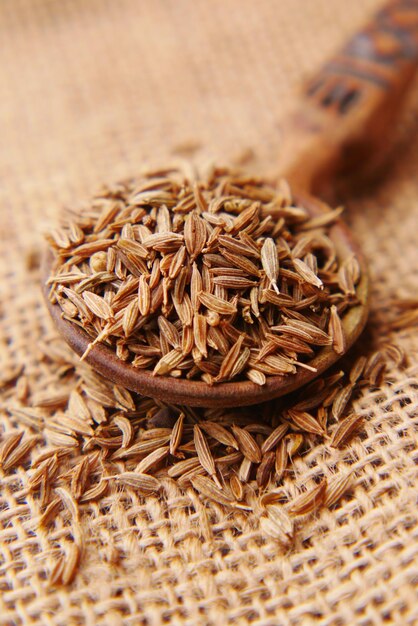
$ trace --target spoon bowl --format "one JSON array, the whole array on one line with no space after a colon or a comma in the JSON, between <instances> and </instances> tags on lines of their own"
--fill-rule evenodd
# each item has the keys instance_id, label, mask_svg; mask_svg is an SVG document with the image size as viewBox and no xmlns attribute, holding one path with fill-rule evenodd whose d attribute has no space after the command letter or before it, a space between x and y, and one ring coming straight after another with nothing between
<instances>
[{"instance_id":1,"label":"spoon bowl","mask_svg":"<svg viewBox=\"0 0 418 626\"><path fill-rule=\"evenodd\" d=\"M330 346L320 349L309 364L315 371L300 368L296 373L283 376L267 376L266 385L260 386L250 381L235 381L221 383L211 386L204 382L175 378L168 376L154 376L151 371L139 369L118 358L113 349L104 344L95 344L84 360L106 378L135 392L174 404L202 407L235 407L256 404L287 394L308 383L333 365L341 357ZM356 289L359 304L350 308L342 317L347 349L356 341L363 329L368 318L369 286L366 264L348 229L340 219L329 229L329 236L334 243L338 259L343 260L355 255L360 263L361 277ZM50 313L58 331L76 353L82 356L92 339L83 329L62 317L62 312L58 304L51 303L47 283L53 264L53 255L49 251L44 260L44 295ZM297 204L307 209L313 217L319 215L325 211L323 202L304 193L294 193Z\"/></svg>"},{"instance_id":2,"label":"spoon bowl","mask_svg":"<svg viewBox=\"0 0 418 626\"><path fill-rule=\"evenodd\" d=\"M366 27L362 29L303 86L294 109L282 122L278 170L300 193L294 194L295 199L315 217L325 210L323 202L307 194L334 190L337 180L360 171L363 178L377 169L386 153L387 133L398 113L418 69L418 4L409 0L392 0L378 11ZM339 360L340 356L330 347L321 348L309 363L315 370L299 369L296 373L283 376L268 376L266 384L259 386L249 381L227 382L210 386L204 382L154 375L149 371L138 369L118 358L112 349L103 344L92 347L85 360L106 378L131 390L169 403L209 407L231 407L251 405L287 394L311 381ZM356 287L358 302L342 316L347 351L361 334L368 316L369 285L365 262L349 231L340 219L328 230L340 261L355 255L360 262L361 278ZM53 263L53 257L50 252L44 259L44 291L47 305L58 331L78 355L83 355L92 339L80 327L62 318L60 306L50 303L47 282Z\"/></svg>"}]
</instances>

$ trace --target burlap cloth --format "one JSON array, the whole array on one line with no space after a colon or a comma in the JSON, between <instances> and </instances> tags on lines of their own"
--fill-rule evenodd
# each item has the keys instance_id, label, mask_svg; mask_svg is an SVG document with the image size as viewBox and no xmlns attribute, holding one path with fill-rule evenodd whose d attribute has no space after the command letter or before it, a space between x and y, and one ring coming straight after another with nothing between
<instances>
[{"instance_id":1,"label":"burlap cloth","mask_svg":"<svg viewBox=\"0 0 418 626\"><path fill-rule=\"evenodd\" d=\"M278 119L298 81L326 58L381 1L377 0L280 0L212 0L186 0L149 2L89 0L18 0L0 3L0 99L1 313L0 338L4 366L25 363L26 371L42 387L46 371L36 343L52 330L41 299L37 258L45 225L54 222L61 208L85 198L102 182L133 174L144 159L183 155L229 163L245 159L249 168L261 171L272 164L280 144ZM16 499L16 477L25 471L4 475L0 499L0 624L110 624L215 624L293 625L314 623L339 626L418 623L417 583L418 517L416 506L417 450L413 423L417 421L416 332L406 328L390 337L407 351L410 366L403 370L393 367L382 389L366 391L359 409L368 417L367 437L325 463L320 449L297 467L298 476L321 469L328 476L350 456L357 472L355 490L335 511L324 510L307 522L293 549L284 554L275 541L262 535L255 516L226 513L220 507L206 505L175 490L163 499L120 496L85 505L80 523L85 547L79 573L70 587L51 587L47 581L65 526L59 524L43 531L32 531L40 509L35 498ZM415 114L418 94L416 88L395 135L396 151L387 179L372 191L347 201L347 214L369 262L374 290L369 336L375 344L384 335L392 298L418 294L417 257L418 157ZM6 431L21 424L6 411L2 398L1 423Z\"/></svg>"}]
</instances>

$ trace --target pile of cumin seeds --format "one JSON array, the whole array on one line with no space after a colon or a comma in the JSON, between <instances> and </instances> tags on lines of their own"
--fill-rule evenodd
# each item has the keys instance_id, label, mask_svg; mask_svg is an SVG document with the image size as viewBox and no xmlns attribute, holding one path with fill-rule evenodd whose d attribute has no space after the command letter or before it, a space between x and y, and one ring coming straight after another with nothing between
<instances>
[{"instance_id":1,"label":"pile of cumin seeds","mask_svg":"<svg viewBox=\"0 0 418 626\"><path fill-rule=\"evenodd\" d=\"M357 403L363 388L378 387L384 379L386 365L389 360L400 366L405 358L402 351L393 344L385 344L379 350L345 363L342 370L335 370L288 397L248 408L228 409L195 409L169 405L131 393L101 377L75 355L60 338L50 337L39 343L43 377L39 377L21 367L9 367L0 382L4 410L8 412L16 427L0 436L0 474L12 481L15 501L24 503L30 493L34 513L33 530L62 526L66 531L59 542L53 539L56 561L49 574L50 585L70 584L76 574L89 538L82 526L83 515L91 516L91 506L104 505L123 493L125 497L158 498L162 506L175 485L189 498L191 507L197 492L203 505L214 504L242 519L251 515L263 536L275 539L285 550L289 549L310 518L324 508L334 508L361 481L350 446L352 439L362 431L363 417ZM321 464L305 462L303 456L321 447ZM204 516L200 522L203 537L208 520ZM344 459L336 448L347 450Z\"/></svg>"},{"instance_id":2,"label":"pile of cumin seeds","mask_svg":"<svg viewBox=\"0 0 418 626\"><path fill-rule=\"evenodd\" d=\"M66 319L82 327L91 338L90 347L100 341L111 347L119 358L154 374L205 381L209 385L224 381L248 379L259 385L265 384L266 376L294 374L298 367L310 368L309 362L321 346L332 344L336 352L343 353L346 347L340 318L349 307L357 304L356 285L360 278L359 262L353 257L340 263L328 230L341 213L340 208L313 218L304 207L296 206L289 185L282 180L275 184L228 169L214 168L202 175L190 173L190 168L162 169L102 189L82 211L71 214L71 221L47 235L57 258L49 280L51 301L59 304Z\"/></svg>"}]
</instances>

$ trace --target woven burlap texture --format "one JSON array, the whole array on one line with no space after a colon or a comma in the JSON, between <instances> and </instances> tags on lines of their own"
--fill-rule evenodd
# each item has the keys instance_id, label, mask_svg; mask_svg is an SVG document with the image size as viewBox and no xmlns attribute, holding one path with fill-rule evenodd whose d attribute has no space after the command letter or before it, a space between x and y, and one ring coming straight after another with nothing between
<instances>
[{"instance_id":1,"label":"woven burlap texture","mask_svg":"<svg viewBox=\"0 0 418 626\"><path fill-rule=\"evenodd\" d=\"M289 102L293 87L318 65L382 2L375 0L279 0L213 0L160 0L152 2L86 0L15 0L0 5L0 94L1 308L0 339L5 366L22 363L35 388L44 389L51 374L36 345L53 331L42 301L36 257L42 243L42 230L56 219L63 206L83 201L101 182L134 174L144 159L163 160L174 155L191 155L198 161L236 162L246 156L247 166L258 171L271 167L280 145L279 116ZM405 370L392 366L387 382L378 390L366 390L357 408L367 418L366 437L355 441L350 449L325 453L321 446L295 465L296 478L306 482L320 473L330 476L350 463L356 470L355 488L336 510L325 510L307 520L292 549L285 553L276 542L262 534L256 516L227 512L171 485L160 498L142 499L131 490L84 506L78 522L84 547L80 570L71 586L51 587L47 580L69 528L60 521L48 529L33 531L42 509L34 496L18 497L27 480L24 468L3 475L0 496L0 625L157 625L162 624L283 626L315 623L324 626L412 625L418 623L416 585L418 573L417 453L415 427L417 419L417 339L412 328L391 335L391 339L406 350L410 363ZM391 298L417 295L418 140L414 132L417 92L416 88L394 137L397 147L387 179L372 191L348 201L347 217L369 261L372 283L371 342L386 338ZM7 410L6 396L0 400L0 418L3 431L29 426Z\"/></svg>"}]
</instances>

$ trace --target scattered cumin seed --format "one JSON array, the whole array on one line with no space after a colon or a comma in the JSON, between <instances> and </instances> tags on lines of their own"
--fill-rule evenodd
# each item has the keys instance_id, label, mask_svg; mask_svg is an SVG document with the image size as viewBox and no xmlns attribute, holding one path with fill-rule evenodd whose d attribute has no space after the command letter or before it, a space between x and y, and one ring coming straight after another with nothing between
<instances>
[{"instance_id":1,"label":"scattered cumin seed","mask_svg":"<svg viewBox=\"0 0 418 626\"><path fill-rule=\"evenodd\" d=\"M272 469L275 463L275 453L272 451L265 453L262 458L261 463L258 465L256 475L256 481L258 486L262 487L266 486L271 476Z\"/></svg>"},{"instance_id":2,"label":"scattered cumin seed","mask_svg":"<svg viewBox=\"0 0 418 626\"><path fill-rule=\"evenodd\" d=\"M339 420L343 414L346 407L352 395L353 391L353 385L350 383L340 389L334 398L331 411L333 416L336 420Z\"/></svg>"},{"instance_id":3,"label":"scattered cumin seed","mask_svg":"<svg viewBox=\"0 0 418 626\"><path fill-rule=\"evenodd\" d=\"M184 413L181 413L175 423L170 437L170 442L169 451L171 455L175 456L177 452L178 447L180 444L182 439L184 426L184 421L185 417Z\"/></svg>"},{"instance_id":4,"label":"scattered cumin seed","mask_svg":"<svg viewBox=\"0 0 418 626\"><path fill-rule=\"evenodd\" d=\"M362 356L357 358L352 367L349 374L350 383L354 386L362 375L367 361L366 357Z\"/></svg>"},{"instance_id":5,"label":"scattered cumin seed","mask_svg":"<svg viewBox=\"0 0 418 626\"><path fill-rule=\"evenodd\" d=\"M79 509L76 501L74 496L69 487L65 486L55 487L55 491L58 495L65 507L68 511L70 515L71 520L76 521L79 519Z\"/></svg>"},{"instance_id":6,"label":"scattered cumin seed","mask_svg":"<svg viewBox=\"0 0 418 626\"><path fill-rule=\"evenodd\" d=\"M103 480L98 483L87 490L83 493L80 499L80 503L85 503L97 500L104 496L107 491L108 487L108 482Z\"/></svg>"},{"instance_id":7,"label":"scattered cumin seed","mask_svg":"<svg viewBox=\"0 0 418 626\"><path fill-rule=\"evenodd\" d=\"M217 423L208 421L204 421L200 424L200 428L204 430L207 434L226 446L232 447L233 449L238 450L239 448L236 440L232 434L223 426Z\"/></svg>"},{"instance_id":8,"label":"scattered cumin seed","mask_svg":"<svg viewBox=\"0 0 418 626\"><path fill-rule=\"evenodd\" d=\"M0 465L2 466L4 462L13 451L19 444L25 432L21 431L19 432L13 432L6 435L3 440L0 444Z\"/></svg>"},{"instance_id":9,"label":"scattered cumin seed","mask_svg":"<svg viewBox=\"0 0 418 626\"><path fill-rule=\"evenodd\" d=\"M304 442L304 435L300 433L291 433L286 435L285 439L282 441L285 441L287 445L287 452L291 460L297 453L298 453L302 446Z\"/></svg>"},{"instance_id":10,"label":"scattered cumin seed","mask_svg":"<svg viewBox=\"0 0 418 626\"><path fill-rule=\"evenodd\" d=\"M241 482L236 474L233 474L230 479L229 485L232 493L235 499L239 502L243 500L244 496L244 490L242 482Z\"/></svg>"},{"instance_id":11,"label":"scattered cumin seed","mask_svg":"<svg viewBox=\"0 0 418 626\"><path fill-rule=\"evenodd\" d=\"M318 485L297 497L291 502L288 508L289 512L293 515L304 515L312 512L318 509L324 503L326 487L327 487L327 480L325 477Z\"/></svg>"},{"instance_id":12,"label":"scattered cumin seed","mask_svg":"<svg viewBox=\"0 0 418 626\"><path fill-rule=\"evenodd\" d=\"M222 490L213 482L213 480L205 476L196 475L191 477L190 481L193 486L199 493L208 498L220 504L227 506L234 506L234 501Z\"/></svg>"},{"instance_id":13,"label":"scattered cumin seed","mask_svg":"<svg viewBox=\"0 0 418 626\"><path fill-rule=\"evenodd\" d=\"M217 479L215 462L206 439L202 431L196 423L193 430L194 434L194 442L196 450L197 455L202 466L212 478L218 487L221 488L221 485L218 478Z\"/></svg>"},{"instance_id":14,"label":"scattered cumin seed","mask_svg":"<svg viewBox=\"0 0 418 626\"><path fill-rule=\"evenodd\" d=\"M281 439L276 449L275 456L275 466L276 480L279 481L281 480L287 467L288 459L287 443L285 439Z\"/></svg>"},{"instance_id":15,"label":"scattered cumin seed","mask_svg":"<svg viewBox=\"0 0 418 626\"><path fill-rule=\"evenodd\" d=\"M297 427L306 432L319 435L323 435L325 434L323 429L316 419L311 415L305 411L300 411L292 409L287 410L287 415L290 419Z\"/></svg>"},{"instance_id":16,"label":"scattered cumin seed","mask_svg":"<svg viewBox=\"0 0 418 626\"><path fill-rule=\"evenodd\" d=\"M150 475L131 471L128 471L109 477L109 479L114 480L118 483L137 489L142 493L149 494L157 493L160 489L160 481L156 478Z\"/></svg>"},{"instance_id":17,"label":"scattered cumin seed","mask_svg":"<svg viewBox=\"0 0 418 626\"><path fill-rule=\"evenodd\" d=\"M285 423L281 424L275 428L263 443L261 449L262 455L270 451L277 446L280 441L284 436L288 430L289 426Z\"/></svg>"},{"instance_id":18,"label":"scattered cumin seed","mask_svg":"<svg viewBox=\"0 0 418 626\"><path fill-rule=\"evenodd\" d=\"M323 504L326 507L330 507L336 504L347 491L348 491L352 484L353 480L352 474L349 473L341 475L336 475L333 479L328 482L325 493Z\"/></svg>"},{"instance_id":19,"label":"scattered cumin seed","mask_svg":"<svg viewBox=\"0 0 418 626\"><path fill-rule=\"evenodd\" d=\"M251 463L255 463L257 464L261 462L262 458L261 450L256 441L249 432L239 426L233 425L232 428L233 433L237 441L239 449L242 453Z\"/></svg>"},{"instance_id":20,"label":"scattered cumin seed","mask_svg":"<svg viewBox=\"0 0 418 626\"><path fill-rule=\"evenodd\" d=\"M143 459L140 462L135 468L135 472L143 474L148 473L153 467L158 467L161 461L166 458L169 452L169 446L163 446L150 453Z\"/></svg>"},{"instance_id":21,"label":"scattered cumin seed","mask_svg":"<svg viewBox=\"0 0 418 626\"><path fill-rule=\"evenodd\" d=\"M135 436L135 432L130 421L125 417L119 415L112 420L116 425L122 432L122 443L121 448L129 448Z\"/></svg>"},{"instance_id":22,"label":"scattered cumin seed","mask_svg":"<svg viewBox=\"0 0 418 626\"><path fill-rule=\"evenodd\" d=\"M49 575L48 582L49 586L53 587L54 586L62 584L62 575L64 570L65 564L65 556L61 555L57 560Z\"/></svg>"},{"instance_id":23,"label":"scattered cumin seed","mask_svg":"<svg viewBox=\"0 0 418 626\"><path fill-rule=\"evenodd\" d=\"M16 478L28 471L27 483L19 495L33 494L44 511L30 523L35 527L49 526L59 519L73 535L75 548L64 538L60 547L61 555L52 577L56 584L67 584L77 572L80 546L78 526L87 504L114 497L115 491L133 490L145 498L153 494L163 497L162 480L174 480L180 490L196 489L203 502L211 501L226 507L255 513L260 521L260 531L288 547L294 536L293 517L315 512L321 506L334 507L351 486L350 474L332 476L322 495L320 485L287 503L288 486L292 482L303 451L325 436L328 415L341 420L332 429L331 447L344 446L363 420L352 414L352 391L359 392L367 381L378 381L388 359L401 363L404 355L398 349L385 346L368 357L359 358L347 372L340 371L324 376L284 400L248 409L195 409L188 407L173 407L134 394L105 380L57 344L45 342L43 355L53 369L44 390L35 396L35 402L47 402L49 390L59 390L59 398L40 410L10 405L10 416L31 428L42 429L51 446L31 462L25 436L19 432L4 435L0 444L0 459L3 463L3 471L13 472L20 465ZM323 325L315 327L315 318L287 308L283 317L284 333L269 332L293 341L280 348L280 353L292 348L306 336L326 346L327 338ZM254 355L253 333L237 334L232 324L221 319L210 318L215 326L208 325L208 347L211 334L226 330L222 336L228 348L205 364L204 359L198 361L207 372L217 372L231 347L238 344L238 359L248 350ZM173 350L184 330L180 320L164 319L161 326L147 328L147 343L139 343L139 349L155 350L154 363ZM251 307L251 299L233 296L228 300L239 312L242 302ZM172 259L180 248L177 243L163 238L158 245L169 246ZM136 302L137 278L127 290L128 300ZM199 301L199 314L207 318L204 304ZM170 270L171 260L162 264L162 272ZM198 357L193 343L188 359ZM166 228L166 216L163 210L160 224ZM116 316L120 314L114 299L111 303ZM223 298L222 288L216 288L216 297ZM123 340L124 330L121 324L118 332ZM182 359L174 369L184 365ZM278 358L269 364L283 362Z\"/></svg>"},{"instance_id":24,"label":"scattered cumin seed","mask_svg":"<svg viewBox=\"0 0 418 626\"><path fill-rule=\"evenodd\" d=\"M75 576L77 570L81 555L81 551L78 545L72 542L69 545L65 556L62 571L60 567L60 575L61 581L63 585L67 585L71 583Z\"/></svg>"},{"instance_id":25,"label":"scattered cumin seed","mask_svg":"<svg viewBox=\"0 0 418 626\"><path fill-rule=\"evenodd\" d=\"M294 530L293 521L285 511L283 506L275 505L270 505L266 507L266 515L263 515L260 519L260 524L261 530L269 536L277 540L285 546L287 547L292 543Z\"/></svg>"},{"instance_id":26,"label":"scattered cumin seed","mask_svg":"<svg viewBox=\"0 0 418 626\"><path fill-rule=\"evenodd\" d=\"M178 462L171 466L168 470L168 475L173 478L177 478L188 472L196 470L200 466L200 462L197 457L193 457L188 459L182 460Z\"/></svg>"},{"instance_id":27,"label":"scattered cumin seed","mask_svg":"<svg viewBox=\"0 0 418 626\"><path fill-rule=\"evenodd\" d=\"M347 417L341 421L336 429L333 434L330 445L334 448L339 448L346 444L353 434L359 429L363 422L363 417L355 414Z\"/></svg>"},{"instance_id":28,"label":"scattered cumin seed","mask_svg":"<svg viewBox=\"0 0 418 626\"><path fill-rule=\"evenodd\" d=\"M36 445L40 442L41 438L39 435L35 435L22 440L17 435L16 438L13 442L17 441L18 445L13 445L4 459L2 465L4 471L8 471L12 468L18 466L27 460L27 456Z\"/></svg>"},{"instance_id":29,"label":"scattered cumin seed","mask_svg":"<svg viewBox=\"0 0 418 626\"><path fill-rule=\"evenodd\" d=\"M252 468L252 462L246 457L244 457L241 462L240 466L239 467L238 476L239 480L243 483L247 483L249 480Z\"/></svg>"},{"instance_id":30,"label":"scattered cumin seed","mask_svg":"<svg viewBox=\"0 0 418 626\"><path fill-rule=\"evenodd\" d=\"M79 500L83 493L89 476L89 459L86 455L77 465L74 469L71 479L70 486L71 492L76 500Z\"/></svg>"}]
</instances>

